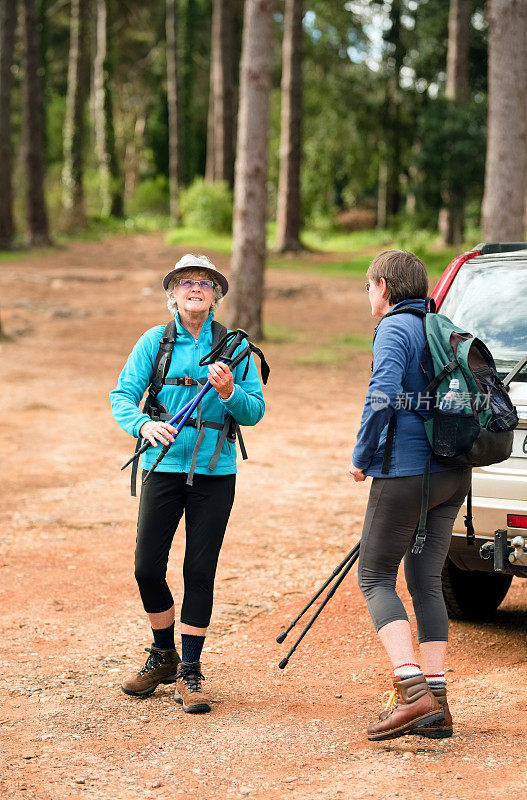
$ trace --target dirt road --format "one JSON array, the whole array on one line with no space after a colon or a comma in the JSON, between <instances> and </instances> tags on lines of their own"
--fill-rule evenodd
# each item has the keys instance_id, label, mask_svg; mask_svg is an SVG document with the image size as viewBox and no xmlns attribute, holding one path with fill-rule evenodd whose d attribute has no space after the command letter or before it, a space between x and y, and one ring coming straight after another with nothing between
<instances>
[{"instance_id":1,"label":"dirt road","mask_svg":"<svg viewBox=\"0 0 527 800\"><path fill-rule=\"evenodd\" d=\"M250 459L240 467L236 502L218 571L215 610L202 661L215 704L210 716L183 715L168 686L145 701L127 697L118 690L123 675L143 662L150 640L132 572L137 500L129 498L128 473L119 472L133 445L109 415L107 395L132 345L143 330L167 318L159 280L181 251L167 247L159 236L138 236L97 243L77 243L47 255L0 264L2 324L15 341L1 345L2 397L2 486L0 548L0 601L2 612L0 746L1 798L124 800L252 798L306 800L522 798L527 796L524 760L526 691L525 585L516 579L495 621L486 625L453 623L448 673L456 736L436 742L408 736L383 745L368 743L363 730L379 711L379 697L389 687L389 668L376 639L353 571L283 673L276 666L286 650L274 638L359 538L369 484L353 484L346 474L369 371L369 353L342 347L342 335L355 333L359 344L373 330L361 281L270 270L267 281L266 317L274 336L265 348L272 369L264 421L245 435ZM181 540L179 536L169 563L169 579L177 600L181 599ZM316 364L321 343L340 355L339 360Z\"/></svg>"}]
</instances>

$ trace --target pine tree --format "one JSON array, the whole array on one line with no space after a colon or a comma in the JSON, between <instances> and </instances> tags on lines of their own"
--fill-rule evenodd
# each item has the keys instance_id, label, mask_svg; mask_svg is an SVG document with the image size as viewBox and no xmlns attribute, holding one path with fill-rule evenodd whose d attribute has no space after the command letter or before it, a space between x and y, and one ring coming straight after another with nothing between
<instances>
[{"instance_id":1,"label":"pine tree","mask_svg":"<svg viewBox=\"0 0 527 800\"><path fill-rule=\"evenodd\" d=\"M490 0L488 13L489 29L489 81L488 134L484 197L482 209L482 225L484 238L489 241L518 241L523 239L524 229L525 190L527 169L527 3L516 0Z\"/></svg>"},{"instance_id":2,"label":"pine tree","mask_svg":"<svg viewBox=\"0 0 527 800\"><path fill-rule=\"evenodd\" d=\"M0 184L2 188L0 192L0 249L7 249L11 247L14 234L13 212L12 171L13 158L12 153L12 141L11 116L13 75L12 71L16 18L16 5L15 0L0 0Z\"/></svg>"},{"instance_id":3,"label":"pine tree","mask_svg":"<svg viewBox=\"0 0 527 800\"><path fill-rule=\"evenodd\" d=\"M281 94L282 100L280 154L280 165L277 219L277 248L279 252L301 250L300 233L302 216L301 209L300 174L302 150L302 36L303 0L286 0L285 7L282 59L282 71Z\"/></svg>"},{"instance_id":4,"label":"pine tree","mask_svg":"<svg viewBox=\"0 0 527 800\"><path fill-rule=\"evenodd\" d=\"M266 252L266 187L268 168L269 113L273 40L273 0L246 0L245 7L241 67L237 149L235 168L233 240L233 251L231 265L231 290L229 294L228 326L232 328L241 327L246 330L251 338L261 339L264 272Z\"/></svg>"},{"instance_id":5,"label":"pine tree","mask_svg":"<svg viewBox=\"0 0 527 800\"><path fill-rule=\"evenodd\" d=\"M44 139L44 119L43 92L40 74L40 56L41 50L39 42L38 15L35 0L23 0L24 64L23 100L24 154L26 186L27 242L34 247L50 243L44 188L45 172Z\"/></svg>"},{"instance_id":6,"label":"pine tree","mask_svg":"<svg viewBox=\"0 0 527 800\"><path fill-rule=\"evenodd\" d=\"M75 230L84 226L86 221L83 184L84 158L83 150L85 133L85 124L84 115L86 94L87 60L86 36L89 10L89 0L71 0L70 37L66 115L63 134L64 161L62 175L63 189L64 229Z\"/></svg>"}]
</instances>

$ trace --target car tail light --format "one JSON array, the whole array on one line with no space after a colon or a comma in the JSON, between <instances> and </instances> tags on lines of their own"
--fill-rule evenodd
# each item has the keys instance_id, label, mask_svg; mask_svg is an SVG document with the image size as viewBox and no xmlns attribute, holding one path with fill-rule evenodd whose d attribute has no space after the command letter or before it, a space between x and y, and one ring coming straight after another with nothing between
<instances>
[{"instance_id":1,"label":"car tail light","mask_svg":"<svg viewBox=\"0 0 527 800\"><path fill-rule=\"evenodd\" d=\"M508 527L519 528L527 528L527 515L509 514L507 516L507 523Z\"/></svg>"},{"instance_id":2,"label":"car tail light","mask_svg":"<svg viewBox=\"0 0 527 800\"><path fill-rule=\"evenodd\" d=\"M457 273L462 265L467 261L482 254L480 250L473 250L459 256L452 260L441 276L432 293L431 296L435 301L436 305L436 310L438 311Z\"/></svg>"}]
</instances>

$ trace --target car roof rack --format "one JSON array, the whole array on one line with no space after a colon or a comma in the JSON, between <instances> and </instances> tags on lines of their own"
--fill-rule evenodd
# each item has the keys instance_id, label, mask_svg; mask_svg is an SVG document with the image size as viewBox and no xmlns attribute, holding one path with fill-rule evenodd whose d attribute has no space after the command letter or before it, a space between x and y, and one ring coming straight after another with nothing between
<instances>
[{"instance_id":1,"label":"car roof rack","mask_svg":"<svg viewBox=\"0 0 527 800\"><path fill-rule=\"evenodd\" d=\"M495 242L490 242L486 243L482 243L475 248L483 255L488 254L510 252L521 250L527 250L527 242L507 242L503 243Z\"/></svg>"}]
</instances>

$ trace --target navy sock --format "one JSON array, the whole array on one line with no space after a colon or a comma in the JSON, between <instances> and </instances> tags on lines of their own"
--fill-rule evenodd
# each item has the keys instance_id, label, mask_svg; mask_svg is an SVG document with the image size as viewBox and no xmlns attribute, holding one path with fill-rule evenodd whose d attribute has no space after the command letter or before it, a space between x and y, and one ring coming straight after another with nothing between
<instances>
[{"instance_id":1,"label":"navy sock","mask_svg":"<svg viewBox=\"0 0 527 800\"><path fill-rule=\"evenodd\" d=\"M185 634L181 634L182 642L182 661L188 663L196 662L200 660L201 654L205 639L205 637Z\"/></svg>"},{"instance_id":2,"label":"navy sock","mask_svg":"<svg viewBox=\"0 0 527 800\"><path fill-rule=\"evenodd\" d=\"M162 629L152 629L154 640L154 646L160 649L168 650L175 648L174 631L174 622L169 627Z\"/></svg>"}]
</instances>

